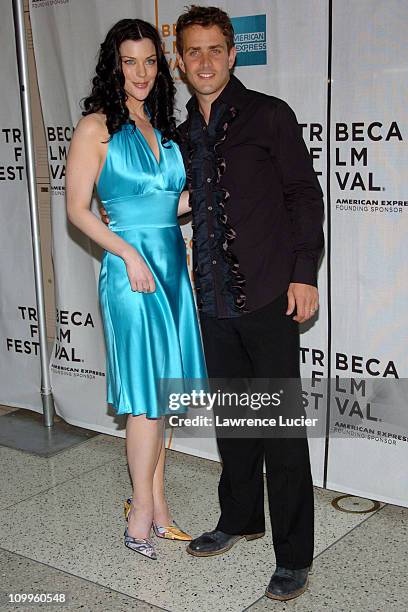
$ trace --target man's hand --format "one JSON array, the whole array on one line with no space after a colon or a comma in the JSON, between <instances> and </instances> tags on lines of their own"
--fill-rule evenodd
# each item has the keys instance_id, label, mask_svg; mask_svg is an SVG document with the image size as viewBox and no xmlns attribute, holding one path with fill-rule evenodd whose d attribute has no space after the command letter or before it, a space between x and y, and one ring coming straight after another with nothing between
<instances>
[{"instance_id":1,"label":"man's hand","mask_svg":"<svg viewBox=\"0 0 408 612\"><path fill-rule=\"evenodd\" d=\"M319 296L317 288L311 285L300 283L290 283L287 294L288 298L288 308L285 315L289 315L293 313L296 306L297 315L292 318L301 324L311 318L316 312L319 306Z\"/></svg>"},{"instance_id":2,"label":"man's hand","mask_svg":"<svg viewBox=\"0 0 408 612\"><path fill-rule=\"evenodd\" d=\"M101 216L101 220L107 225L108 225L110 221L105 208L101 206L99 210Z\"/></svg>"}]
</instances>

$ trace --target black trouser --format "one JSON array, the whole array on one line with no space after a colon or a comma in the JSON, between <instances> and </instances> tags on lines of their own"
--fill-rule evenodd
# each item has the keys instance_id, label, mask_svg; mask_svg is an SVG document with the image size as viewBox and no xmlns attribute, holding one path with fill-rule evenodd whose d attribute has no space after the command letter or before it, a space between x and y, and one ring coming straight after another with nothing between
<instances>
[{"instance_id":1,"label":"black trouser","mask_svg":"<svg viewBox=\"0 0 408 612\"><path fill-rule=\"evenodd\" d=\"M251 534L265 531L263 483L263 463L265 458L269 506L275 554L277 564L292 569L304 568L311 564L313 556L314 538L314 500L307 437L289 438L278 437L240 438L227 438L217 437L217 442L223 465L219 488L221 515L217 528L228 534ZM298 324L285 314L287 307L287 297L285 293L263 308L236 318L223 319L201 316L201 326L209 378L299 378L299 335Z\"/></svg>"}]
</instances>

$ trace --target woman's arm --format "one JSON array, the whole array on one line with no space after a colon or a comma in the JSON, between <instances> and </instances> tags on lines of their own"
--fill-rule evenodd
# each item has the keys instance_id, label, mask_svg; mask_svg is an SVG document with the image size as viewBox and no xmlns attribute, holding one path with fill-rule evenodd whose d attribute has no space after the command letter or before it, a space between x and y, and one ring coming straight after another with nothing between
<instances>
[{"instance_id":1,"label":"woman's arm","mask_svg":"<svg viewBox=\"0 0 408 612\"><path fill-rule=\"evenodd\" d=\"M189 202L189 192L187 191L183 191L180 196L179 202L178 205L178 213L177 211L178 216L184 215L185 214L191 212L191 208Z\"/></svg>"},{"instance_id":2,"label":"woman's arm","mask_svg":"<svg viewBox=\"0 0 408 612\"><path fill-rule=\"evenodd\" d=\"M69 220L85 234L97 243L104 249L122 258L125 262L130 284L133 291L155 291L155 285L153 277L144 260L132 246L105 226L103 222L94 215L90 208L94 184L98 175L102 160L105 156L107 144L103 144L109 137L101 120L94 115L89 115L80 120L74 133L68 155L66 173L66 197L67 213Z\"/></svg>"}]
</instances>

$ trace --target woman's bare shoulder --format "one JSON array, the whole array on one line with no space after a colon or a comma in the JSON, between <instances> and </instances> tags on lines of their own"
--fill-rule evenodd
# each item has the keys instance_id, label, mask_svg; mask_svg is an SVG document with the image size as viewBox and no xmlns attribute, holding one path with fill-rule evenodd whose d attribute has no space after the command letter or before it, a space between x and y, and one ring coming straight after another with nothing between
<instances>
[{"instance_id":1,"label":"woman's bare shoulder","mask_svg":"<svg viewBox=\"0 0 408 612\"><path fill-rule=\"evenodd\" d=\"M75 131L78 135L95 138L105 140L109 137L109 133L107 129L106 122L106 116L102 113L96 112L85 116L80 119L75 129Z\"/></svg>"}]
</instances>

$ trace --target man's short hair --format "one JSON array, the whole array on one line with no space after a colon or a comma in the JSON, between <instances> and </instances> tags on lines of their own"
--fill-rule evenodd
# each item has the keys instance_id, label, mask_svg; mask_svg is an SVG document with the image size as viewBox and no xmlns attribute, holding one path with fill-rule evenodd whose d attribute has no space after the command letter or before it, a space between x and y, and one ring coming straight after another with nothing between
<instances>
[{"instance_id":1,"label":"man's short hair","mask_svg":"<svg viewBox=\"0 0 408 612\"><path fill-rule=\"evenodd\" d=\"M186 28L194 25L198 25L204 27L218 26L226 40L228 51L234 46L234 30L230 19L227 13L219 8L215 7L207 7L195 5L191 5L185 13L181 14L177 21L176 28L176 44L179 55L182 56L183 52L183 32Z\"/></svg>"}]
</instances>

